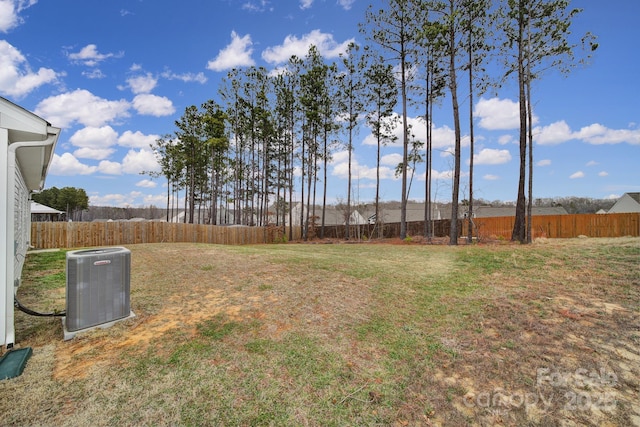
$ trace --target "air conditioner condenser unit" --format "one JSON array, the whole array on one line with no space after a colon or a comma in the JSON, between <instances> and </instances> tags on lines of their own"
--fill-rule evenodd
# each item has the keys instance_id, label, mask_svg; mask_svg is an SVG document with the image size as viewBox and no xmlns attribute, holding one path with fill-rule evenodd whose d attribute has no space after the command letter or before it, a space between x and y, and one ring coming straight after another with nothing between
<instances>
[{"instance_id":1,"label":"air conditioner condenser unit","mask_svg":"<svg viewBox=\"0 0 640 427\"><path fill-rule=\"evenodd\" d=\"M71 339L77 331L98 326L107 326L112 322L134 316L130 309L130 280L131 252L123 247L102 248L73 251L68 252L66 256L66 315L64 319L65 339Z\"/></svg>"}]
</instances>

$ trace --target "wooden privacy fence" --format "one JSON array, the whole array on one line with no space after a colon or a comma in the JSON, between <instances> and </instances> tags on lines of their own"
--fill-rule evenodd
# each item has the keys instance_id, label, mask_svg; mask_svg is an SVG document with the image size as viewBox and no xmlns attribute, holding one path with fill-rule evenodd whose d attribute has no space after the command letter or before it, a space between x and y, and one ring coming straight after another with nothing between
<instances>
[{"instance_id":1,"label":"wooden privacy fence","mask_svg":"<svg viewBox=\"0 0 640 427\"><path fill-rule=\"evenodd\" d=\"M640 236L640 213L622 213L620 214L584 214L532 216L532 238L542 237L553 238L573 238L582 235L590 237L605 237ZM510 239L515 219L514 217L494 217L490 218L474 218L475 229L474 234L481 239ZM462 235L466 235L468 222L464 220Z\"/></svg>"},{"instance_id":2,"label":"wooden privacy fence","mask_svg":"<svg viewBox=\"0 0 640 427\"><path fill-rule=\"evenodd\" d=\"M372 224L350 225L350 234L351 238L356 239L396 238L400 236L400 223L386 223L376 225ZM436 237L442 237L449 236L450 230L450 220L435 220L431 222L432 235ZM332 238L345 239L345 225L332 225L330 226L325 226L324 235L325 238ZM411 236L424 235L424 221L407 222L407 235ZM319 237L321 233L321 226L316 226L314 231L315 236Z\"/></svg>"},{"instance_id":3,"label":"wooden privacy fence","mask_svg":"<svg viewBox=\"0 0 640 427\"><path fill-rule=\"evenodd\" d=\"M38 249L94 247L144 243L185 242L236 245L270 243L282 242L288 240L289 228L273 227L222 226L144 221L138 222L33 222L31 228L31 245ZM532 216L533 237L562 238L573 238L582 235L593 237L616 237L629 236L640 237L640 213L626 213L622 214L591 214ZM510 239L515 217L475 218L474 235L481 239ZM371 224L356 226L351 226L350 235L354 238L370 239L380 236ZM450 220L433 221L434 237L445 237L449 235ZM383 237L389 238L399 237L400 223L389 223L382 227ZM424 222L407 222L407 235L412 236L424 235ZM324 238L344 238L344 226L326 226ZM459 236L466 236L468 224L467 220L459 220ZM293 240L299 240L301 236L301 227L293 227ZM319 236L320 227L315 228L315 237Z\"/></svg>"},{"instance_id":4,"label":"wooden privacy fence","mask_svg":"<svg viewBox=\"0 0 640 427\"><path fill-rule=\"evenodd\" d=\"M532 216L532 223L533 238L545 237L552 238L573 238L582 235L593 237L605 237L640 236L640 213L625 213L623 214L587 214ZM474 218L474 236L486 240L496 240L501 239L510 240L515 219L514 217ZM350 226L350 237L356 239L383 238L396 238L400 236L400 223L389 223L380 226L382 233L371 224ZM450 232L450 220L438 220L432 221L433 237L448 237ZM415 222L407 222L407 236L424 236L424 220ZM345 225L339 226L325 226L324 237L342 239L345 235ZM467 236L468 220L459 220L458 228L460 237ZM321 228L317 226L314 231L316 236L320 236Z\"/></svg>"},{"instance_id":5,"label":"wooden privacy fence","mask_svg":"<svg viewBox=\"0 0 640 427\"><path fill-rule=\"evenodd\" d=\"M66 248L75 248L147 243L170 243L185 242L234 245L271 243L282 242L288 239L290 228L276 227L219 226L212 225L156 222L151 221L129 222L113 221L115 222L34 222L31 226L31 245L37 249ZM293 227L293 240L300 238L300 227Z\"/></svg>"}]
</instances>

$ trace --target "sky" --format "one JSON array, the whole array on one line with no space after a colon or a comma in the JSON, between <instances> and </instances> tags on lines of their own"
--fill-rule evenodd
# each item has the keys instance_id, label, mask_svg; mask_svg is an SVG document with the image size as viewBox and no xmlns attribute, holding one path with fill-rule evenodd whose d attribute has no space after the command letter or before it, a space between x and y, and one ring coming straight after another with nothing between
<instances>
[{"instance_id":1,"label":"sky","mask_svg":"<svg viewBox=\"0 0 640 427\"><path fill-rule=\"evenodd\" d=\"M159 169L149 145L161 136L175 132L175 122L191 104L198 106L210 99L219 101L220 82L232 67L261 66L277 71L293 54L304 57L312 43L327 61L336 61L350 42L367 43L358 26L366 22L365 11L371 1L355 0L0 0L0 96L33 112L62 130L44 188L69 186L85 189L93 206L141 207L166 205L166 180L141 173ZM599 46L587 65L574 68L568 75L549 70L532 87L534 122L534 198L565 197L616 198L626 192L640 192L640 59L638 55L640 2L625 0L599 1L575 0L570 5L584 9L573 22L573 34L578 36L588 31L596 35ZM517 194L519 159L518 154L517 83L509 80L502 87L475 99L474 199L514 201ZM451 102L445 98L434 113L433 194L438 201L451 200L453 126ZM375 146L369 130L363 125L356 136L353 155L353 201L363 203L375 200ZM380 197L384 201L401 200L401 182L393 173L403 151L397 143L383 148ZM344 150L334 153L327 179L330 203L347 200L347 156ZM463 84L460 90L463 135L461 199L468 197L468 165L470 157L468 130L468 93ZM425 167L418 164L411 185L410 200L425 200ZM425 136L425 126L418 110L408 112L417 139Z\"/></svg>"}]
</instances>

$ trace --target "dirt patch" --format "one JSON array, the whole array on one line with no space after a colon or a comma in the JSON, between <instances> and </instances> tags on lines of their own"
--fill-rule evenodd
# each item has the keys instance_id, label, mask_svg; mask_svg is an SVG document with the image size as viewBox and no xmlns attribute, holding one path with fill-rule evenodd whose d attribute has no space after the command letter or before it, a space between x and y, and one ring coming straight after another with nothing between
<instances>
[{"instance_id":1,"label":"dirt patch","mask_svg":"<svg viewBox=\"0 0 640 427\"><path fill-rule=\"evenodd\" d=\"M192 337L196 332L196 325L206 319L222 313L231 318L238 317L240 306L230 307L226 305L220 291L203 295L187 295L187 301L180 301L178 297L166 308L162 309L160 313L151 315L144 314L136 318L117 325L114 330L95 330L81 334L71 341L58 344L56 362L53 374L55 379L64 380L83 378L87 376L94 366L114 363L113 353L128 354L135 352L140 354L146 352L153 341L161 340L167 335L179 330L186 337Z\"/></svg>"}]
</instances>

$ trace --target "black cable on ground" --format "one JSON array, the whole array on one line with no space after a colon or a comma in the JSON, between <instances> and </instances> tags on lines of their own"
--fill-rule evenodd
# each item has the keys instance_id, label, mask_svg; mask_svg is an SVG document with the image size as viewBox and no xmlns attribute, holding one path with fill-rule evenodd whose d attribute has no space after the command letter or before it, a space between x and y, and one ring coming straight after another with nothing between
<instances>
[{"instance_id":1,"label":"black cable on ground","mask_svg":"<svg viewBox=\"0 0 640 427\"><path fill-rule=\"evenodd\" d=\"M62 317L66 316L66 310L60 311L56 311L49 313L41 313L30 309L22 305L14 295L14 306L21 311L29 315L43 317Z\"/></svg>"}]
</instances>

